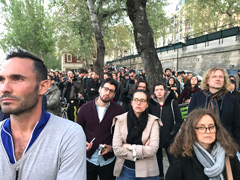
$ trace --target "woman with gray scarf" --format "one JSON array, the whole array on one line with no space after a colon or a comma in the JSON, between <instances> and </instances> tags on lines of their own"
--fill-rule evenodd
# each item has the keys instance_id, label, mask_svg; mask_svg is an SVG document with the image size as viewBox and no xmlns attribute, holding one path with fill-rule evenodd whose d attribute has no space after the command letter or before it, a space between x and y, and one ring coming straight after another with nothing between
<instances>
[{"instance_id":1,"label":"woman with gray scarf","mask_svg":"<svg viewBox=\"0 0 240 180\"><path fill-rule=\"evenodd\" d=\"M226 166L226 159L230 158L231 171L233 176L233 180L240 180L240 163L236 155L238 148L236 144L217 118L212 111L205 109L199 108L201 109L196 109L190 113L186 121L182 124L181 131L177 135L174 141L170 148L170 153L172 153L176 159L174 161L170 166L167 172L165 180L223 180L227 179Z\"/></svg>"}]
</instances>

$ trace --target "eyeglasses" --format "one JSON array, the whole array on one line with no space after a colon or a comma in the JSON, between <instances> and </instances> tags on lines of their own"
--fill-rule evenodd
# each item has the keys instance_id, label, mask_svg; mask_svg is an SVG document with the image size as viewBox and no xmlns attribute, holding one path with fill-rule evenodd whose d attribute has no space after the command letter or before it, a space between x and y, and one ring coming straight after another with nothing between
<instances>
[{"instance_id":1,"label":"eyeglasses","mask_svg":"<svg viewBox=\"0 0 240 180\"><path fill-rule=\"evenodd\" d=\"M102 87L102 88L105 92L109 92L108 91L113 94L114 92L115 94L115 90L110 89L107 87Z\"/></svg>"},{"instance_id":2,"label":"eyeglasses","mask_svg":"<svg viewBox=\"0 0 240 180\"><path fill-rule=\"evenodd\" d=\"M128 77L135 77L132 75L130 76Z\"/></svg>"},{"instance_id":3,"label":"eyeglasses","mask_svg":"<svg viewBox=\"0 0 240 180\"><path fill-rule=\"evenodd\" d=\"M215 133L216 131L216 126L212 125L214 126L204 127L205 126L195 127L195 129L197 129L199 133L203 134L204 132L205 134L208 129L210 133Z\"/></svg>"},{"instance_id":4,"label":"eyeglasses","mask_svg":"<svg viewBox=\"0 0 240 180\"><path fill-rule=\"evenodd\" d=\"M136 103L140 102L143 103L148 102L146 101L148 100L144 99L133 98L132 100Z\"/></svg>"}]
</instances>

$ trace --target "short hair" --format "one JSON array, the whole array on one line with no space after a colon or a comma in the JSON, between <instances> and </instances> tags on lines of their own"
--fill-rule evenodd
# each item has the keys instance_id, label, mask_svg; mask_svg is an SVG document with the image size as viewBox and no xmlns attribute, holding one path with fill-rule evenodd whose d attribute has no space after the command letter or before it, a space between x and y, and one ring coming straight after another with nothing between
<instances>
[{"instance_id":1,"label":"short hair","mask_svg":"<svg viewBox=\"0 0 240 180\"><path fill-rule=\"evenodd\" d=\"M47 79L47 76L48 72L46 67L44 63L41 59L26 51L19 49L15 51L12 51L7 55L6 60L8 60L12 58L19 57L17 58L25 59L23 58L29 59L33 61L34 69L33 71L36 72L36 78L38 82L42 81Z\"/></svg>"},{"instance_id":2,"label":"short hair","mask_svg":"<svg viewBox=\"0 0 240 180\"><path fill-rule=\"evenodd\" d=\"M231 76L230 74L229 79L233 78L235 81L235 78L232 74Z\"/></svg>"},{"instance_id":3,"label":"short hair","mask_svg":"<svg viewBox=\"0 0 240 180\"><path fill-rule=\"evenodd\" d=\"M182 75L182 72L177 72L177 76Z\"/></svg>"},{"instance_id":4,"label":"short hair","mask_svg":"<svg viewBox=\"0 0 240 180\"><path fill-rule=\"evenodd\" d=\"M201 89L203 90L207 90L208 92L209 88L208 81L211 73L216 71L219 70L223 72L224 76L224 82L223 89L225 93L229 91L230 89L230 83L228 74L226 70L222 68L218 67L215 67L208 69L203 76L203 78L201 82Z\"/></svg>"},{"instance_id":5,"label":"short hair","mask_svg":"<svg viewBox=\"0 0 240 180\"><path fill-rule=\"evenodd\" d=\"M146 89L147 93L149 93L148 84L145 80L141 79L136 83L136 89L137 89L140 83L145 83L146 85Z\"/></svg>"},{"instance_id":6,"label":"short hair","mask_svg":"<svg viewBox=\"0 0 240 180\"><path fill-rule=\"evenodd\" d=\"M111 78L106 78L108 79L103 80L100 86L102 87L107 83L108 83L115 86L115 92L116 92L118 88L118 84L116 80L115 82L115 80Z\"/></svg>"},{"instance_id":7,"label":"short hair","mask_svg":"<svg viewBox=\"0 0 240 180\"><path fill-rule=\"evenodd\" d=\"M107 73L103 73L105 74L110 78L112 78L112 73L110 72L105 72Z\"/></svg>"},{"instance_id":8,"label":"short hair","mask_svg":"<svg viewBox=\"0 0 240 180\"><path fill-rule=\"evenodd\" d=\"M161 82L154 84L152 91L154 93L156 85L157 86L161 86L159 85L163 86L164 89L167 93L168 89L167 86L165 82Z\"/></svg>"},{"instance_id":9,"label":"short hair","mask_svg":"<svg viewBox=\"0 0 240 180\"><path fill-rule=\"evenodd\" d=\"M147 93L149 93L148 84L147 82L140 77L138 77L137 80L136 84L130 89L128 94L131 95L137 90L140 83L145 83L146 85L146 89Z\"/></svg>"},{"instance_id":10,"label":"short hair","mask_svg":"<svg viewBox=\"0 0 240 180\"><path fill-rule=\"evenodd\" d=\"M48 77L52 80L54 80L53 76L49 75L46 76Z\"/></svg>"},{"instance_id":11,"label":"short hair","mask_svg":"<svg viewBox=\"0 0 240 180\"><path fill-rule=\"evenodd\" d=\"M144 93L146 95L147 99L147 103L149 104L150 98L149 93L147 91L140 89L138 89L134 91L132 95L132 99L133 98L135 93L140 92Z\"/></svg>"},{"instance_id":12,"label":"short hair","mask_svg":"<svg viewBox=\"0 0 240 180\"><path fill-rule=\"evenodd\" d=\"M85 69L81 68L79 70L79 74L85 73Z\"/></svg>"},{"instance_id":13,"label":"short hair","mask_svg":"<svg viewBox=\"0 0 240 180\"><path fill-rule=\"evenodd\" d=\"M96 71L92 71L92 73L96 73L98 75L100 74Z\"/></svg>"},{"instance_id":14,"label":"short hair","mask_svg":"<svg viewBox=\"0 0 240 180\"><path fill-rule=\"evenodd\" d=\"M193 148L193 144L198 141L197 140L196 129L195 130L196 125L199 121L204 115L208 115L212 118L217 129L216 134L216 139L221 145L225 151L226 155L233 158L238 150L238 146L234 141L227 131L223 126L219 119L213 112L213 111L203 108L196 108L188 115L187 119L183 123L180 129L175 138L173 143L170 147L170 153L171 153L176 157L192 157Z\"/></svg>"},{"instance_id":15,"label":"short hair","mask_svg":"<svg viewBox=\"0 0 240 180\"><path fill-rule=\"evenodd\" d=\"M130 69L132 70L129 70L129 74L133 73L136 74L136 71L134 69Z\"/></svg>"},{"instance_id":16,"label":"short hair","mask_svg":"<svg viewBox=\"0 0 240 180\"><path fill-rule=\"evenodd\" d=\"M167 70L170 70L171 73L173 71L169 68L166 68L165 70L165 74Z\"/></svg>"}]
</instances>

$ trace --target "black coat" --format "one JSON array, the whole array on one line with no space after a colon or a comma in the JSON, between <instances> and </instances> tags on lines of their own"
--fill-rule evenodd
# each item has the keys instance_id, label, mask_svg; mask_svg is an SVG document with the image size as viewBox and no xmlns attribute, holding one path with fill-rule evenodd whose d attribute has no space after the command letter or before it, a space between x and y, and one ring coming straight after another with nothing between
<instances>
[{"instance_id":1,"label":"black coat","mask_svg":"<svg viewBox=\"0 0 240 180\"><path fill-rule=\"evenodd\" d=\"M240 147L240 119L239 104L236 98L237 97L235 97L229 93L227 93L224 98L223 100L222 107L220 114L221 121L223 125L228 131L228 132L232 134L235 140L238 144ZM191 99L189 106L188 113L189 113L194 109L198 107L206 108L205 105L207 105L206 101L206 97L202 90L201 92L194 94Z\"/></svg>"},{"instance_id":2,"label":"black coat","mask_svg":"<svg viewBox=\"0 0 240 180\"><path fill-rule=\"evenodd\" d=\"M99 82L99 80L95 81L91 78L87 80L86 83L86 87L88 99L86 100L90 101L92 100L99 95L100 80Z\"/></svg>"},{"instance_id":3,"label":"black coat","mask_svg":"<svg viewBox=\"0 0 240 180\"><path fill-rule=\"evenodd\" d=\"M168 170L166 175L165 180L209 180L209 179L204 173L204 168L197 158L195 154L196 153L193 153L193 157L179 157L173 161ZM236 156L232 159L230 159L231 169L232 167L233 179L236 180L240 180L240 163L237 158ZM223 175L224 176L226 180L226 171L224 168Z\"/></svg>"},{"instance_id":4,"label":"black coat","mask_svg":"<svg viewBox=\"0 0 240 180\"><path fill-rule=\"evenodd\" d=\"M237 99L240 105L240 92L239 92L235 90L236 91L231 92L231 94L235 96Z\"/></svg>"},{"instance_id":5,"label":"black coat","mask_svg":"<svg viewBox=\"0 0 240 180\"><path fill-rule=\"evenodd\" d=\"M160 142L159 147L164 148L168 148L173 139L173 138L177 133L178 132L183 121L181 116L180 109L176 100L174 100L174 96L176 96L172 93L169 93L165 100L164 105L161 107L159 103L152 99L150 99L149 108L149 113L156 116L160 118L164 126L160 127ZM173 109L174 113L174 116L172 111L171 102L172 102ZM174 117L175 116L175 120L174 122Z\"/></svg>"},{"instance_id":6,"label":"black coat","mask_svg":"<svg viewBox=\"0 0 240 180\"><path fill-rule=\"evenodd\" d=\"M65 81L63 85L64 85L64 88L62 94L62 99L66 98L68 102L71 100L78 99L78 93L81 87L81 85L77 80L75 77L72 81L72 83L71 83L67 81Z\"/></svg>"}]
</instances>

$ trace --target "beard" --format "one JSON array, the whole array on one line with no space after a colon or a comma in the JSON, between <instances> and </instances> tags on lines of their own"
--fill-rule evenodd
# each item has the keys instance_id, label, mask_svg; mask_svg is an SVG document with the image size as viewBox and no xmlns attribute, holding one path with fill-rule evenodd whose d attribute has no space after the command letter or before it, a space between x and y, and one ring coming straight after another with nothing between
<instances>
[{"instance_id":1,"label":"beard","mask_svg":"<svg viewBox=\"0 0 240 180\"><path fill-rule=\"evenodd\" d=\"M99 96L102 102L106 103L110 102L111 98L110 97L106 99L103 98L103 96Z\"/></svg>"},{"instance_id":2,"label":"beard","mask_svg":"<svg viewBox=\"0 0 240 180\"><path fill-rule=\"evenodd\" d=\"M37 106L39 100L38 89L38 85L37 85L34 90L30 93L21 97L15 96L8 93L4 93L1 97L1 99L5 97L7 97L12 98L18 102L21 102L16 106L18 107L13 108L11 107L11 103L2 103L1 106L1 111L6 114L20 115L20 114L31 111L33 109Z\"/></svg>"}]
</instances>

